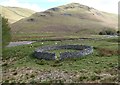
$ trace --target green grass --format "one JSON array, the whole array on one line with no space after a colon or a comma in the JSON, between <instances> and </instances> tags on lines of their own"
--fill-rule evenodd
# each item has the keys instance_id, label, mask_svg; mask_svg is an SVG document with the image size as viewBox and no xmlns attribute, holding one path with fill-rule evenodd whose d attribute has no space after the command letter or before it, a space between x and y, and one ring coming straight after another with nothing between
<instances>
[{"instance_id":1,"label":"green grass","mask_svg":"<svg viewBox=\"0 0 120 85\"><path fill-rule=\"evenodd\" d=\"M12 81L18 82L22 82L22 80L16 80L15 77L16 75L11 76L9 75L10 74L12 73L12 71L8 71L7 69L11 69L17 71L19 75L21 72L21 70L18 70L28 66L30 68L34 71L38 71L39 73L39 69L41 71L47 72L45 71L52 71L57 70L55 71L61 70L67 73L76 73L80 75L80 77L78 78L76 78L72 81L81 82L117 82L117 74L116 70L118 65L118 58L117 54L112 54L109 56L106 55L108 54L104 54L104 56L101 56L99 52L103 52L98 50L98 48L102 48L113 51L118 49L118 47L117 42L110 42L108 41L113 39L106 39L99 41L92 40L88 40L80 41L82 40L66 41L61 41L63 42L57 41L58 45L73 44L80 44L89 45L95 47L94 52L94 53L81 58L73 59L68 59L61 61L56 60L54 61L49 61L36 59L33 54L35 49L41 46L51 45L55 45L56 41L52 41L42 42L45 44L43 44L40 42L36 42L31 45L26 45L14 47L12 47L4 49L3 54L4 54L3 57L4 64L3 65L3 72L7 72L9 73L8 75L5 76L3 76L3 82L5 82L7 81L7 77L9 76L9 82ZM56 50L58 51L56 51L54 50L49 52L55 52L58 56L60 51L61 52L67 51L65 50ZM32 79L35 79L38 73L33 73ZM22 78L23 80L23 82L32 81L27 79ZM108 74L112 76L106 76L106 77L101 74ZM66 50L68 51L73 51L75 50ZM114 38L115 41L118 38ZM37 82L39 81L35 80L33 80ZM31 77L29 73L28 76L30 76ZM23 75L24 77L26 76L24 75ZM45 82L47 82L46 79ZM117 44L112 44L115 43Z\"/></svg>"},{"instance_id":2,"label":"green grass","mask_svg":"<svg viewBox=\"0 0 120 85\"><path fill-rule=\"evenodd\" d=\"M89 35L88 37L88 34L80 33L73 33L69 32L71 33L67 33L63 32L65 33L59 33L47 32L45 33L20 33L14 34L13 32L12 37L12 41L32 41L47 40L60 40L69 39L73 38L71 39L85 38L94 38L95 40L95 38L99 39L106 38L106 36L102 35Z\"/></svg>"}]
</instances>

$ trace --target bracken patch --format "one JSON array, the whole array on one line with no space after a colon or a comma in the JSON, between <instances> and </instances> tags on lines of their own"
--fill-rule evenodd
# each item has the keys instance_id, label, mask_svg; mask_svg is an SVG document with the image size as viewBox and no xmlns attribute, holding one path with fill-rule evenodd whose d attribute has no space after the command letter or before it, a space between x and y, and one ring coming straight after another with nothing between
<instances>
[{"instance_id":1,"label":"bracken patch","mask_svg":"<svg viewBox=\"0 0 120 85\"><path fill-rule=\"evenodd\" d=\"M120 54L120 50L112 50L104 48L99 48L97 49L101 57L102 56L106 56L119 55Z\"/></svg>"}]
</instances>

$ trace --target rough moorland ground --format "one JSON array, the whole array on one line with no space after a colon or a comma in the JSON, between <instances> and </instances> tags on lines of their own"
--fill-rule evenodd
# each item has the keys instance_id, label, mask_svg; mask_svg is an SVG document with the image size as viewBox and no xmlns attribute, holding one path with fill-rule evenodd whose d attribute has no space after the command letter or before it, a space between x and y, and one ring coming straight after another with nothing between
<instances>
[{"instance_id":1,"label":"rough moorland ground","mask_svg":"<svg viewBox=\"0 0 120 85\"><path fill-rule=\"evenodd\" d=\"M70 40L56 41L52 41L36 42L30 45L26 45L14 47L12 47L4 49L3 54L3 65L2 63L3 69L3 82L7 82L12 83L10 82L16 83L20 82L21 83L36 83L34 82L40 83L44 83L63 82L78 82L91 83L89 82L96 83L117 83L118 81L118 38L111 38L113 39L94 40ZM35 58L34 59L33 53L36 48L42 46L50 45L54 45L57 41L57 44L80 44L89 45L94 47L94 53L90 55L86 56L82 58L74 59L69 59L61 61L55 60L57 61L51 61L39 60Z\"/></svg>"}]
</instances>

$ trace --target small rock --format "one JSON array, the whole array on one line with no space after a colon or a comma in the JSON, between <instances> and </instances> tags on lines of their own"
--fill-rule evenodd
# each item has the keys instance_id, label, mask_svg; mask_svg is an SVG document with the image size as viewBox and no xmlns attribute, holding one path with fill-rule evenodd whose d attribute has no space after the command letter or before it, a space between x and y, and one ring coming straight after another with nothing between
<instances>
[{"instance_id":1,"label":"small rock","mask_svg":"<svg viewBox=\"0 0 120 85\"><path fill-rule=\"evenodd\" d=\"M17 72L14 72L13 75L17 75Z\"/></svg>"},{"instance_id":2,"label":"small rock","mask_svg":"<svg viewBox=\"0 0 120 85\"><path fill-rule=\"evenodd\" d=\"M7 66L9 64L5 63L3 64L1 65L3 66Z\"/></svg>"}]
</instances>

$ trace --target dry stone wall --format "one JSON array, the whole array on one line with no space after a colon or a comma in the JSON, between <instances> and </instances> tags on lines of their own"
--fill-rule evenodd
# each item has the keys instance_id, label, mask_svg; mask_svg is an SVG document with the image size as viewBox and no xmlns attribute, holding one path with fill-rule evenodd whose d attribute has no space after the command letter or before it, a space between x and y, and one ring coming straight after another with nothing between
<instances>
[{"instance_id":1,"label":"dry stone wall","mask_svg":"<svg viewBox=\"0 0 120 85\"><path fill-rule=\"evenodd\" d=\"M64 45L60 46L49 46L41 47L35 50L35 57L36 57L40 59L51 60L55 60L56 58L56 57L55 53L51 53L47 51L53 50L66 49L68 49L79 50L75 52L68 52L60 53L60 60L62 60L68 58L76 58L80 57L93 53L93 47L92 46L80 45Z\"/></svg>"}]
</instances>

